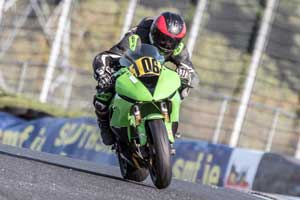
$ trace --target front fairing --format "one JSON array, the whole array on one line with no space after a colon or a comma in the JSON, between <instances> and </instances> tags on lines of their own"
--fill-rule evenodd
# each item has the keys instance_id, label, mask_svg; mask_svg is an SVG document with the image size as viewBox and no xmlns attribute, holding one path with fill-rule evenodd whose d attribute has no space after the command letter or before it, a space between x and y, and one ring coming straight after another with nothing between
<instances>
[{"instance_id":1,"label":"front fairing","mask_svg":"<svg viewBox=\"0 0 300 200\"><path fill-rule=\"evenodd\" d=\"M120 96L124 96L135 101L142 102L160 101L169 97L177 91L180 86L180 79L177 73L165 67L162 67L159 77L154 89L152 88L147 88L139 78L135 77L132 73L127 70L116 80L116 91Z\"/></svg>"},{"instance_id":2,"label":"front fairing","mask_svg":"<svg viewBox=\"0 0 300 200\"><path fill-rule=\"evenodd\" d=\"M135 77L132 73L127 70L125 70L125 72L118 78L117 78L115 87L116 91L116 93L120 95L120 96L124 96L136 101L143 102L148 102L153 100L153 97L149 91L144 85L144 84Z\"/></svg>"},{"instance_id":3,"label":"front fairing","mask_svg":"<svg viewBox=\"0 0 300 200\"><path fill-rule=\"evenodd\" d=\"M180 78L179 77L177 73L165 67L163 67L154 91L153 100L156 101L157 101L168 98L169 97L177 91L181 84Z\"/></svg>"}]
</instances>

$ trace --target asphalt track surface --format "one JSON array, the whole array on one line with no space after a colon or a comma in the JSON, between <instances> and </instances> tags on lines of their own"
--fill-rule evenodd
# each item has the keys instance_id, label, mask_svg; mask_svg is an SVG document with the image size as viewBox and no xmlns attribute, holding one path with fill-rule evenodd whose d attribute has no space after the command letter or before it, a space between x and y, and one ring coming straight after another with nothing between
<instances>
[{"instance_id":1,"label":"asphalt track surface","mask_svg":"<svg viewBox=\"0 0 300 200\"><path fill-rule=\"evenodd\" d=\"M0 145L0 199L16 199L25 200L29 199L58 200L58 199L71 200L83 199L87 200L91 199L120 200L124 199L129 200L165 200L169 200L173 199L184 200L188 199L199 200L256 200L261 198L245 193L227 189L201 185L185 182L177 180L173 180L171 185L167 189L159 190L155 188L149 180L143 183L131 182L120 178L119 169L115 167L101 166L87 162L50 154L38 152L33 152L26 149L19 149L7 146Z\"/></svg>"}]
</instances>

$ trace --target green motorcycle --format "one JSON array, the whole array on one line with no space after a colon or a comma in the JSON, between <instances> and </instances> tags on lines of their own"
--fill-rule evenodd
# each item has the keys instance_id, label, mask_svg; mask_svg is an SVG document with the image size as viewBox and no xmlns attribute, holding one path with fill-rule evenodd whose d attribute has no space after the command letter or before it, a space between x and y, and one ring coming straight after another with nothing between
<instances>
[{"instance_id":1,"label":"green motorcycle","mask_svg":"<svg viewBox=\"0 0 300 200\"><path fill-rule=\"evenodd\" d=\"M145 180L148 177L149 173L154 184L157 188L166 188L171 182L172 175L171 160L171 156L174 152L173 145L179 119L179 112L181 100L178 90L181 85L180 79L177 73L163 65L164 57L160 55L158 51L154 46L142 43L141 47L134 51L128 51L119 61L122 68L115 73L116 80L115 89L116 93L110 105L110 126L116 138L116 142L115 147L119 162L121 173L124 178L140 182Z\"/></svg>"}]
</instances>

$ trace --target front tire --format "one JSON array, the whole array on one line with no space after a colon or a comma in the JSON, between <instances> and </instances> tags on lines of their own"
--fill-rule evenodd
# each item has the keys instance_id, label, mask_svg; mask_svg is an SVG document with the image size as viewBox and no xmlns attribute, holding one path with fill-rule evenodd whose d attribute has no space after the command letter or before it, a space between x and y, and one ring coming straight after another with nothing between
<instances>
[{"instance_id":1,"label":"front tire","mask_svg":"<svg viewBox=\"0 0 300 200\"><path fill-rule=\"evenodd\" d=\"M158 120L154 120L148 121L148 127L152 137L151 145L152 157L152 164L149 169L150 171L151 178L155 186L159 189L165 188L169 186L171 182L172 177L172 173L170 153L170 143L168 139L167 131L164 122L160 119Z\"/></svg>"}]
</instances>

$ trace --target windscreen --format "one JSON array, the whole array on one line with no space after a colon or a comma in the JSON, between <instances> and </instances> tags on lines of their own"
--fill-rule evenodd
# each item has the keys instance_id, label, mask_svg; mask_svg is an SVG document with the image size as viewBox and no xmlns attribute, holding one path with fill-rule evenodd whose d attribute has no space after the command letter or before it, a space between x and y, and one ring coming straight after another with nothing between
<instances>
[{"instance_id":1,"label":"windscreen","mask_svg":"<svg viewBox=\"0 0 300 200\"><path fill-rule=\"evenodd\" d=\"M142 44L141 46L134 51L128 50L126 52L121 58L119 62L120 62L121 66L125 66L127 67L133 64L134 61L140 59L138 58L147 57L151 57L155 59L162 64L165 62L163 61L165 61L163 56L159 54L159 52L155 46L147 44Z\"/></svg>"}]
</instances>

